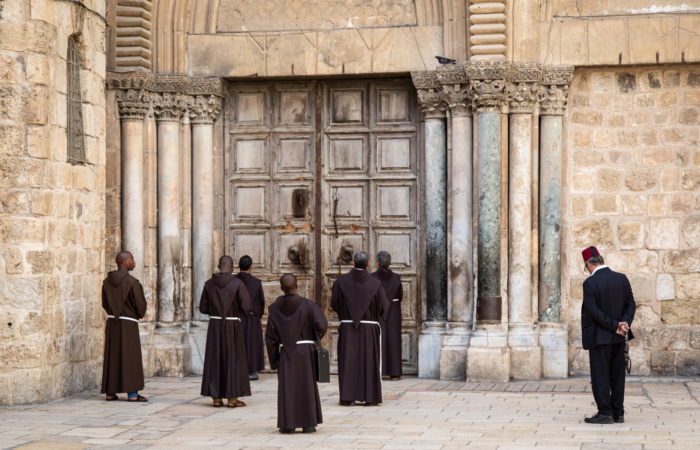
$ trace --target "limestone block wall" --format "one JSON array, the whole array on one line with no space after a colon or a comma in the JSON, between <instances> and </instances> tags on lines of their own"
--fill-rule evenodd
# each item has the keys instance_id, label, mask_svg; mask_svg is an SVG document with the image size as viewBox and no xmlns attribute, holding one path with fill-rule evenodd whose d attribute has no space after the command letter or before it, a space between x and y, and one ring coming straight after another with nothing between
<instances>
[{"instance_id":1,"label":"limestone block wall","mask_svg":"<svg viewBox=\"0 0 700 450\"><path fill-rule=\"evenodd\" d=\"M569 286L564 313L568 312L570 373L575 375L589 373L588 353L581 349L580 318L584 274L580 251L587 246L597 245L611 269L628 274L638 307L633 329L638 338L630 343L634 374L664 374L697 375L700 370L700 217L700 65L646 66L615 69L577 69L569 95L564 179L566 183L564 252L568 267L563 286Z\"/></svg>"},{"instance_id":2,"label":"limestone block wall","mask_svg":"<svg viewBox=\"0 0 700 450\"><path fill-rule=\"evenodd\" d=\"M81 6L61 2L6 0L0 5L0 405L38 403L96 387L101 379L104 319L101 306L100 289L104 273L104 251L105 119L103 81L105 76L104 39L105 25L98 15ZM67 163L67 40L72 34L78 43L85 152L84 164ZM87 1L88 8L103 14L105 1Z\"/></svg>"}]
</instances>

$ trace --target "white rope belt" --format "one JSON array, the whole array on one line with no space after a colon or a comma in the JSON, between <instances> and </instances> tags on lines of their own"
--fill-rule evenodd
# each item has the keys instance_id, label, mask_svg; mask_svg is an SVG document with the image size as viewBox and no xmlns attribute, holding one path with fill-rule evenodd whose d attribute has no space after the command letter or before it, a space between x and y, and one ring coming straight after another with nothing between
<instances>
[{"instance_id":1,"label":"white rope belt","mask_svg":"<svg viewBox=\"0 0 700 450\"><path fill-rule=\"evenodd\" d=\"M381 331L381 327L379 323L380 322L375 321L361 320L360 323L369 324L376 324L379 328L380 336L379 347L380 351L379 372L380 384L383 384L382 375L382 348ZM353 321L351 320L341 320L341 323L351 323L352 325Z\"/></svg>"},{"instance_id":2,"label":"white rope belt","mask_svg":"<svg viewBox=\"0 0 700 450\"><path fill-rule=\"evenodd\" d=\"M138 323L140 322L136 319L124 316L119 316L119 319L127 320L132 321ZM116 317L112 315L109 315L106 317L114 319Z\"/></svg>"},{"instance_id":3,"label":"white rope belt","mask_svg":"<svg viewBox=\"0 0 700 450\"><path fill-rule=\"evenodd\" d=\"M398 302L401 300L397 299L393 299L393 302Z\"/></svg>"},{"instance_id":4,"label":"white rope belt","mask_svg":"<svg viewBox=\"0 0 700 450\"><path fill-rule=\"evenodd\" d=\"M314 344L316 343L312 340L301 340L296 342L297 346L299 344ZM281 347L283 347L283 344L281 343L278 345Z\"/></svg>"},{"instance_id":5,"label":"white rope belt","mask_svg":"<svg viewBox=\"0 0 700 450\"><path fill-rule=\"evenodd\" d=\"M228 320L231 320L240 321L240 318L238 317L227 317L224 319ZM212 316L208 317L211 319L215 319L222 320L222 317L216 316Z\"/></svg>"}]
</instances>

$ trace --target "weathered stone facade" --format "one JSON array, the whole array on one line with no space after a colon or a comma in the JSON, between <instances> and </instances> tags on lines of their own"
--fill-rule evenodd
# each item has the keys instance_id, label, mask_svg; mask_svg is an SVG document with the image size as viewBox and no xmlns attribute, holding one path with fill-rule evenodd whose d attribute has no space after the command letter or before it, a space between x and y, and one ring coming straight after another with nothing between
<instances>
[{"instance_id":1,"label":"weathered stone facade","mask_svg":"<svg viewBox=\"0 0 700 450\"><path fill-rule=\"evenodd\" d=\"M639 306L632 351L634 373L691 375L700 373L700 68L700 6L684 0L575 2L571 0L537 1L303 1L193 0L71 3L46 0L5 0L0 10L0 314L8 316L0 325L0 403L39 402L94 386L99 382L104 320L99 297L100 283L119 249L132 250L150 307L140 326L146 375L181 376L201 371L208 318L198 313L199 290L221 254L258 251L255 270L270 270L264 285L269 304L279 292L273 276L290 269L307 276L303 286L324 303L328 278L349 267L342 257L353 249L393 246L406 280L404 363L406 371L444 379L497 380L557 377L588 372L588 355L581 348L579 327L583 274L579 250L597 244L610 266L629 275ZM78 42L85 162L69 163L67 125L69 35ZM299 216L289 201L270 214L268 206L294 190ZM349 230L339 234L333 203L339 201ZM434 55L456 59L456 65L440 66ZM288 254L289 238L303 244Z\"/></svg>"},{"instance_id":2,"label":"weathered stone facade","mask_svg":"<svg viewBox=\"0 0 700 450\"><path fill-rule=\"evenodd\" d=\"M5 0L0 8L0 404L19 404L43 402L98 386L101 378L104 326L100 289L104 273L105 175L105 44L104 1L87 2L98 14L80 5L58 2ZM70 162L66 131L68 82L67 65L68 40L71 35L77 43L85 152L82 162Z\"/></svg>"},{"instance_id":3,"label":"weathered stone facade","mask_svg":"<svg viewBox=\"0 0 700 450\"><path fill-rule=\"evenodd\" d=\"M580 338L580 312L584 274L578 254L579 249L588 245L597 245L610 268L628 274L638 306L634 329L638 339L632 340L633 373L697 375L698 347L695 328L700 324L698 312L700 279L697 272L700 223L700 127L700 68L696 66L671 66L647 66L619 69L577 69L570 92L567 133L568 137L567 216L569 239L565 240L569 269L564 278L569 289L570 357L572 374L586 373L588 369Z\"/></svg>"}]
</instances>

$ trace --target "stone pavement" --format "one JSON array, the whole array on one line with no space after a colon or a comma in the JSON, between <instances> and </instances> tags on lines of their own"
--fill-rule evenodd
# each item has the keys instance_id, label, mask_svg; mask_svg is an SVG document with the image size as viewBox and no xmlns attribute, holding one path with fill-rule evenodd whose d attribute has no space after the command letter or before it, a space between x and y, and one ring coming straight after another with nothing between
<instances>
[{"instance_id":1,"label":"stone pavement","mask_svg":"<svg viewBox=\"0 0 700 450\"><path fill-rule=\"evenodd\" d=\"M485 450L568 449L700 449L700 379L629 377L626 397L627 423L618 425L587 425L582 420L595 411L587 379L581 378L533 383L503 383L499 384L451 383L407 377L397 382L384 381L384 405L377 407L339 407L337 378L321 387L324 421L316 434L280 435L276 428L276 375L266 374L252 384L253 396L246 399L248 407L233 409L211 407L210 399L199 396L201 377L175 378L149 378L143 394L151 398L147 404L133 404L122 401L107 404L96 390L38 405L2 407L0 411L0 449L65 450L100 449L202 449L212 447L226 449L411 449L432 450L481 449Z\"/></svg>"}]
</instances>

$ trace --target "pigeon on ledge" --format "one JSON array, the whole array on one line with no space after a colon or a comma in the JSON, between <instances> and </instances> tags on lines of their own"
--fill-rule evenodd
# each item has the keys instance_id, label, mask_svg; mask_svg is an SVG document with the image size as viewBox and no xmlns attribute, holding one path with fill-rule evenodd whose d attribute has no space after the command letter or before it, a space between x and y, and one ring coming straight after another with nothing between
<instances>
[{"instance_id":1,"label":"pigeon on ledge","mask_svg":"<svg viewBox=\"0 0 700 450\"><path fill-rule=\"evenodd\" d=\"M440 56L435 56L439 63L444 65L449 64L455 64L456 62L456 60L450 59Z\"/></svg>"}]
</instances>

